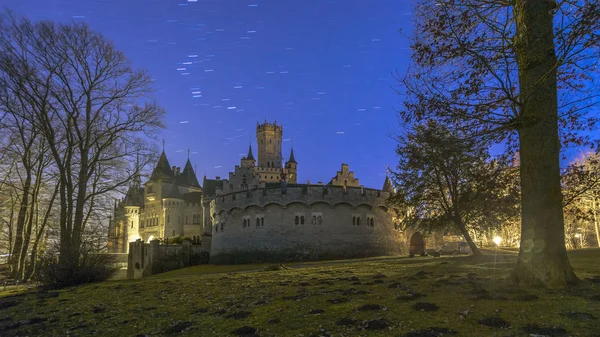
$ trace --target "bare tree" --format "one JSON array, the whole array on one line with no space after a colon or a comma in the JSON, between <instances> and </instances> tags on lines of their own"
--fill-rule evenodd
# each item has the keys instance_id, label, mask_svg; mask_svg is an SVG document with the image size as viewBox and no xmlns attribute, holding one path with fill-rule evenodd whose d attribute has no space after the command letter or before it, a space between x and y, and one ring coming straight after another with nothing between
<instances>
[{"instance_id":1,"label":"bare tree","mask_svg":"<svg viewBox=\"0 0 600 337\"><path fill-rule=\"evenodd\" d=\"M412 41L413 59L416 64L401 80L403 93L407 95L403 109L398 113L406 121L432 118L451 123L474 139L497 142L506 145L510 153L518 149L520 157L522 230L519 258L512 275L513 282L535 285L564 286L578 281L566 256L560 182L560 145L593 145L594 140L581 130L593 130L596 120L588 108L598 103L600 92L594 79L598 71L598 54L600 43L600 9L597 1L573 0L508 1L500 0L481 1L471 0L421 0L416 7L415 35Z\"/></svg>"},{"instance_id":2,"label":"bare tree","mask_svg":"<svg viewBox=\"0 0 600 337\"><path fill-rule=\"evenodd\" d=\"M86 226L102 196L126 186L136 172L130 169L136 154L148 159L152 149L146 138L163 126L162 122L163 110L150 100L152 80L145 72L132 69L129 60L107 40L84 24L59 24L48 22L33 23L26 19L17 19L9 15L4 21L1 45L6 51L3 55L1 72L6 73L7 85L13 93L20 91L22 99L31 107L34 114L30 121L45 139L58 176L59 225L60 229L59 248L59 266L64 274L63 284L68 284L68 278L79 268Z\"/></svg>"}]
</instances>

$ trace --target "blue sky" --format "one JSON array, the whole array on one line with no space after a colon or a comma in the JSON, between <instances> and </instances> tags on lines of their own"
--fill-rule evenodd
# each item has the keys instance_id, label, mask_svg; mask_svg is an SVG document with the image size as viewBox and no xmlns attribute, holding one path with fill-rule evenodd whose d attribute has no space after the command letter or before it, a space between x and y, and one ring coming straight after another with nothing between
<instances>
[{"instance_id":1,"label":"blue sky","mask_svg":"<svg viewBox=\"0 0 600 337\"><path fill-rule=\"evenodd\" d=\"M172 165L184 166L188 146L199 177L225 176L246 152L251 138L255 149L255 129L257 121L276 121L284 127L284 157L288 156L292 141L299 166L298 182L328 182L344 161L366 187L380 188L383 183L386 165L395 166L395 141L389 137L398 127L395 110L401 98L389 87L395 84L392 74L398 69L403 72L409 61L409 41L397 31L411 32L411 2L396 0L347 1L289 0L40 0L0 0L0 4L33 20L84 21L111 40L139 67L146 69L155 80L156 99L167 111L167 129L163 133L168 157Z\"/></svg>"}]
</instances>

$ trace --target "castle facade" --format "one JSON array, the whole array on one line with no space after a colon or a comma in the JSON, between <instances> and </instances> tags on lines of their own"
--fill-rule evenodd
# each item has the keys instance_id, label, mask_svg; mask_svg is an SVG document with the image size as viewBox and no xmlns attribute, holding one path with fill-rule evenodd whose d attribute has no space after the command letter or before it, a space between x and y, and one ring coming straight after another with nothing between
<instances>
[{"instance_id":1,"label":"castle facade","mask_svg":"<svg viewBox=\"0 0 600 337\"><path fill-rule=\"evenodd\" d=\"M250 146L247 154L226 178L204 179L200 185L189 159L182 170L178 167L171 167L163 150L150 178L144 185L136 178L126 196L115 205L115 212L109 226L109 252L127 253L128 243L140 239L145 242L179 236L192 237L195 242L209 242L210 263L234 263L352 258L387 255L398 255L407 251L405 233L400 231L395 215L386 205L386 200L394 191L387 176L381 190L363 187L345 163L327 184L297 183L298 165L292 148L285 164L282 155L283 126L265 122L256 126L257 161Z\"/></svg>"}]
</instances>

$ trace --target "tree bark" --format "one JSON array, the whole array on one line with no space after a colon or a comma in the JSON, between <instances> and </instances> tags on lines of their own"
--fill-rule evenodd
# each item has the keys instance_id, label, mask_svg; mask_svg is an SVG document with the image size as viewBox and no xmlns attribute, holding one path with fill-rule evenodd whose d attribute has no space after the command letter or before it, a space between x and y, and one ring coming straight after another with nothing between
<instances>
[{"instance_id":1,"label":"tree bark","mask_svg":"<svg viewBox=\"0 0 600 337\"><path fill-rule=\"evenodd\" d=\"M471 249L473 256L484 256L474 242L460 216L455 216L455 223L462 234L469 245Z\"/></svg>"},{"instance_id":2,"label":"tree bark","mask_svg":"<svg viewBox=\"0 0 600 337\"><path fill-rule=\"evenodd\" d=\"M520 152L520 170L522 190L522 228L520 249L517 264L511 275L512 280L517 283L532 286L562 287L578 282L566 254L559 159L560 143L558 130L557 69L558 62L555 52L553 25L553 14L556 4L549 0L516 0L514 10L516 22L516 35L515 39L519 81L521 90L522 124L519 128Z\"/></svg>"}]
</instances>

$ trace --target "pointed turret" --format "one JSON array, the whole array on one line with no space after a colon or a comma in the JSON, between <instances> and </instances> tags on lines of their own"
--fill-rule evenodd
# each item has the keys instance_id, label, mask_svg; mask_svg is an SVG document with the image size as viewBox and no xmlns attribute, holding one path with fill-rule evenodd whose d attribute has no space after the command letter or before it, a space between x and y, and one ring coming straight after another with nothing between
<instances>
[{"instance_id":1,"label":"pointed turret","mask_svg":"<svg viewBox=\"0 0 600 337\"><path fill-rule=\"evenodd\" d=\"M382 191L385 192L393 193L394 191L394 189L390 179L389 180L389 176L386 175L386 177L383 186Z\"/></svg>"},{"instance_id":2,"label":"pointed turret","mask_svg":"<svg viewBox=\"0 0 600 337\"><path fill-rule=\"evenodd\" d=\"M153 171L150 180L170 180L175 176L172 170L169 162L164 151L163 150L155 168Z\"/></svg>"},{"instance_id":3,"label":"pointed turret","mask_svg":"<svg viewBox=\"0 0 600 337\"><path fill-rule=\"evenodd\" d=\"M293 148L291 148L290 156L288 161L286 162L291 163L295 163L297 164L296 160L295 160Z\"/></svg>"},{"instance_id":4,"label":"pointed turret","mask_svg":"<svg viewBox=\"0 0 600 337\"><path fill-rule=\"evenodd\" d=\"M254 159L251 145L250 143L248 153L246 157L247 160L251 160L255 161L255 157Z\"/></svg>"},{"instance_id":5,"label":"pointed turret","mask_svg":"<svg viewBox=\"0 0 600 337\"><path fill-rule=\"evenodd\" d=\"M183 171L177 178L179 184L184 185L196 187L200 187L199 183L193 168L189 159L188 157L188 159L185 166Z\"/></svg>"}]
</instances>

